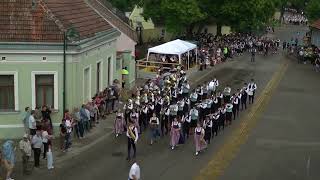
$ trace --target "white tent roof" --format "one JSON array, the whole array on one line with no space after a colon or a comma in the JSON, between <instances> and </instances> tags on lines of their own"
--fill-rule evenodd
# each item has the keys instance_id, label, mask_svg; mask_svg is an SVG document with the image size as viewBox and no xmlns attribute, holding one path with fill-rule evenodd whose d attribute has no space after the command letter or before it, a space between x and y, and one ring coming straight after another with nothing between
<instances>
[{"instance_id":1,"label":"white tent roof","mask_svg":"<svg viewBox=\"0 0 320 180\"><path fill-rule=\"evenodd\" d=\"M186 41L183 41L179 39L176 40L172 41L171 41L158 46L154 47L148 49L148 55L149 53L166 54L173 54L180 55L189 51L197 48L197 45L191 43Z\"/></svg>"}]
</instances>

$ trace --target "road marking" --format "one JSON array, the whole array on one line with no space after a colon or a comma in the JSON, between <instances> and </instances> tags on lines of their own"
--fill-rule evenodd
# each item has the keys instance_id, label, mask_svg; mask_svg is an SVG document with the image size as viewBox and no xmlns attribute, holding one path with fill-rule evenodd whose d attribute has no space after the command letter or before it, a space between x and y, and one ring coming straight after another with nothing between
<instances>
[{"instance_id":1,"label":"road marking","mask_svg":"<svg viewBox=\"0 0 320 180\"><path fill-rule=\"evenodd\" d=\"M308 156L307 165L306 164L307 174L307 179L309 179L310 175L310 160L311 162L310 156Z\"/></svg>"},{"instance_id":2,"label":"road marking","mask_svg":"<svg viewBox=\"0 0 320 180\"><path fill-rule=\"evenodd\" d=\"M198 176L193 179L198 180L208 180L206 179L214 180L223 174L225 170L236 155L239 150L240 150L240 146L246 142L248 138L250 130L254 128L260 116L266 107L271 98L274 91L279 84L287 69L290 62L286 59L281 65L279 69L275 72L271 79L268 83L266 87L261 93L254 105L251 109L249 113L245 116L243 120L241 120L240 127L234 130L231 134L226 140L226 141L218 150L213 156L209 162L206 167L203 168Z\"/></svg>"}]
</instances>

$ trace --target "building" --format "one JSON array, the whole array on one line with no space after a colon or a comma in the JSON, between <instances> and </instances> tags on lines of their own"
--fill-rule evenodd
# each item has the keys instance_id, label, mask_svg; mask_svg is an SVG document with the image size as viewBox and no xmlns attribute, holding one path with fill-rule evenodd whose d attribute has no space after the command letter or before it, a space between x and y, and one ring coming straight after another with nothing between
<instances>
[{"instance_id":1,"label":"building","mask_svg":"<svg viewBox=\"0 0 320 180\"><path fill-rule=\"evenodd\" d=\"M114 7L108 1L104 0L87 0L88 4L99 14L113 27L120 31L121 33L116 44L117 50L117 51L121 52L126 51L130 51L134 57L135 54L135 47L137 43L137 35L135 29L132 28L129 23L129 19L126 17L124 13L118 10Z\"/></svg>"},{"instance_id":2,"label":"building","mask_svg":"<svg viewBox=\"0 0 320 180\"><path fill-rule=\"evenodd\" d=\"M117 41L121 34L118 30L111 25L84 0L74 0L70 1L62 0L0 0L0 16L1 20L0 27L0 139L7 138L15 138L23 136L23 126L20 114L24 111L24 108L28 106L34 109L43 105L47 105L53 108L52 118L55 126L59 124L61 120L63 112L63 93L64 77L66 78L66 100L66 107L71 110L75 107L79 107L82 103L86 103L97 92L102 90L113 82L114 79L121 79L121 75L122 63L129 63L117 60ZM64 32L66 32L67 40L66 47L66 54L64 58ZM131 51L124 51L122 57L131 57ZM66 74L64 75L64 60L66 63Z\"/></svg>"},{"instance_id":3,"label":"building","mask_svg":"<svg viewBox=\"0 0 320 180\"><path fill-rule=\"evenodd\" d=\"M320 47L320 19L318 19L318 20L314 22L314 23L310 25L311 35L310 34L311 38L311 44L316 45L318 47Z\"/></svg>"}]
</instances>

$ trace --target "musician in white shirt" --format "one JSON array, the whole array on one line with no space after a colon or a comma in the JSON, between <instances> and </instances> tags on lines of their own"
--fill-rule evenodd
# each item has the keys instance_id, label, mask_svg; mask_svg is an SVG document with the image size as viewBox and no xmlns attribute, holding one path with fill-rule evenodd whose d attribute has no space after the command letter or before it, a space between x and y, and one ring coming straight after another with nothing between
<instances>
[{"instance_id":1,"label":"musician in white shirt","mask_svg":"<svg viewBox=\"0 0 320 180\"><path fill-rule=\"evenodd\" d=\"M249 104L252 104L254 101L255 92L257 88L257 86L253 79L251 79L251 81L248 86L248 92L249 100Z\"/></svg>"}]
</instances>

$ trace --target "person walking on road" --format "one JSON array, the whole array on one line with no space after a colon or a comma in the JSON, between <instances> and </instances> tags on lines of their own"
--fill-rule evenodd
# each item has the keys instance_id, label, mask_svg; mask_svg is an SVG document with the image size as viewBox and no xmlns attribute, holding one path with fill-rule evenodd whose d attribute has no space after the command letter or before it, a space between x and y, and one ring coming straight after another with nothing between
<instances>
[{"instance_id":1,"label":"person walking on road","mask_svg":"<svg viewBox=\"0 0 320 180\"><path fill-rule=\"evenodd\" d=\"M159 118L155 116L157 115L154 112L152 116L153 117L151 117L149 122L151 130L150 133L151 131L151 140L150 145L152 145L155 140L156 142L157 137L160 136L159 127L160 121L159 123Z\"/></svg>"},{"instance_id":2,"label":"person walking on road","mask_svg":"<svg viewBox=\"0 0 320 180\"><path fill-rule=\"evenodd\" d=\"M19 142L19 148L21 152L22 156L22 162L23 170L23 174L29 174L30 172L29 173L29 168L28 166L29 160L31 156L32 151L31 146L31 144L28 138L29 137L28 134L26 134L22 137L24 138Z\"/></svg>"},{"instance_id":3,"label":"person walking on road","mask_svg":"<svg viewBox=\"0 0 320 180\"><path fill-rule=\"evenodd\" d=\"M178 118L174 118L174 119L171 125L171 129L170 136L171 140L170 141L171 149L173 150L179 143L180 136L181 124L177 119Z\"/></svg>"},{"instance_id":4,"label":"person walking on road","mask_svg":"<svg viewBox=\"0 0 320 180\"><path fill-rule=\"evenodd\" d=\"M249 104L253 104L255 95L255 92L257 88L257 86L253 79L252 78L250 84L249 82L248 90L249 100Z\"/></svg>"},{"instance_id":5,"label":"person walking on road","mask_svg":"<svg viewBox=\"0 0 320 180\"><path fill-rule=\"evenodd\" d=\"M129 173L129 177L128 180L140 180L140 172L141 174L140 169L140 167L137 162L137 160L134 160L134 162L130 169Z\"/></svg>"},{"instance_id":6,"label":"person walking on road","mask_svg":"<svg viewBox=\"0 0 320 180\"><path fill-rule=\"evenodd\" d=\"M128 140L128 153L127 160L130 160L131 158L131 148L133 148L134 154L133 153L133 158L137 157L136 156L136 146L139 136L137 127L135 127L134 123L131 121L129 121L129 124L127 130L127 135L126 133Z\"/></svg>"},{"instance_id":7,"label":"person walking on road","mask_svg":"<svg viewBox=\"0 0 320 180\"><path fill-rule=\"evenodd\" d=\"M118 111L116 111L115 125L114 126L115 136L117 137L123 133L124 132L124 128L125 124L124 115L121 111L119 107Z\"/></svg>"},{"instance_id":8,"label":"person walking on road","mask_svg":"<svg viewBox=\"0 0 320 180\"><path fill-rule=\"evenodd\" d=\"M197 122L197 127L195 129L194 139L196 151L195 155L197 156L200 152L206 148L207 144L204 139L205 134L205 130L201 126L200 121L198 124Z\"/></svg>"},{"instance_id":9,"label":"person walking on road","mask_svg":"<svg viewBox=\"0 0 320 180\"><path fill-rule=\"evenodd\" d=\"M255 62L256 51L257 51L255 47L252 47L250 51L251 53L251 62Z\"/></svg>"}]
</instances>

